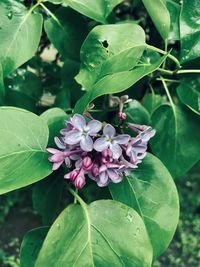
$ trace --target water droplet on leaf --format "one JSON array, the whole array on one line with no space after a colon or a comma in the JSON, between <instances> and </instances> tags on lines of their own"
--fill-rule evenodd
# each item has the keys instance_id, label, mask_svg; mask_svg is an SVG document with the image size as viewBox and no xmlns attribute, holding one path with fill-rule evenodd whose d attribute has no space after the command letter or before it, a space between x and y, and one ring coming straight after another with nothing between
<instances>
[{"instance_id":1,"label":"water droplet on leaf","mask_svg":"<svg viewBox=\"0 0 200 267\"><path fill-rule=\"evenodd\" d=\"M7 15L8 19L12 19L13 16L13 12L11 11L9 11Z\"/></svg>"},{"instance_id":2,"label":"water droplet on leaf","mask_svg":"<svg viewBox=\"0 0 200 267\"><path fill-rule=\"evenodd\" d=\"M127 220L130 222L132 222L133 221L133 217L131 213L129 211L126 216Z\"/></svg>"}]
</instances>

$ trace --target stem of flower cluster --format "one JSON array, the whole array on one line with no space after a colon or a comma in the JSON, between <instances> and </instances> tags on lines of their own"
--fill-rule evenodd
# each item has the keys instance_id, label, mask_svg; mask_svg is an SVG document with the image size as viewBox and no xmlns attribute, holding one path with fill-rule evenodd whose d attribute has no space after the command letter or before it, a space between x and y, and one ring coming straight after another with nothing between
<instances>
[{"instance_id":1,"label":"stem of flower cluster","mask_svg":"<svg viewBox=\"0 0 200 267\"><path fill-rule=\"evenodd\" d=\"M75 195L74 197L74 204L78 203L77 202L77 199ZM75 190L76 195L78 195L78 189Z\"/></svg>"},{"instance_id":2,"label":"stem of flower cluster","mask_svg":"<svg viewBox=\"0 0 200 267\"><path fill-rule=\"evenodd\" d=\"M78 190L75 191L71 188L68 189L71 194L73 195L76 200L76 201L74 199L74 203L76 203L77 200L79 202L82 207L86 207L86 203L84 201L78 194Z\"/></svg>"}]
</instances>

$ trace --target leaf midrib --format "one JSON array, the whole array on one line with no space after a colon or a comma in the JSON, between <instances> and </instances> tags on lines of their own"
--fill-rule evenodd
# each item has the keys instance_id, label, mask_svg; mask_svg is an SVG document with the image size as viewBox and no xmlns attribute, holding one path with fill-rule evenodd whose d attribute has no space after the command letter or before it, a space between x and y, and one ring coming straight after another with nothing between
<instances>
[{"instance_id":1,"label":"leaf midrib","mask_svg":"<svg viewBox=\"0 0 200 267\"><path fill-rule=\"evenodd\" d=\"M88 231L87 236L87 240L86 244L88 244L91 256L92 262L91 261L92 267L95 267L94 263L93 254L92 246L91 237L91 221L89 216L88 207L87 209L87 204L86 204L82 201L81 200L80 204L84 212L84 214L87 224L88 228L87 226Z\"/></svg>"},{"instance_id":2,"label":"leaf midrib","mask_svg":"<svg viewBox=\"0 0 200 267\"><path fill-rule=\"evenodd\" d=\"M32 10L29 10L24 16L22 20L19 25L19 26L16 31L10 44L8 47L8 49L6 51L4 58L6 58L13 44L16 39L19 32L23 25L31 14L32 14Z\"/></svg>"}]
</instances>

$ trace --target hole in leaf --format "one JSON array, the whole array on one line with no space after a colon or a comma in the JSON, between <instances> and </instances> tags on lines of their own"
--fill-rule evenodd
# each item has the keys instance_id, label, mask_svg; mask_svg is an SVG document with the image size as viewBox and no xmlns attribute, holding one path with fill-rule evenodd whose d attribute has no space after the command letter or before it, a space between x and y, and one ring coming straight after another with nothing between
<instances>
[{"instance_id":1,"label":"hole in leaf","mask_svg":"<svg viewBox=\"0 0 200 267\"><path fill-rule=\"evenodd\" d=\"M102 43L102 44L104 48L108 48L109 44L108 44L107 40L104 40Z\"/></svg>"}]
</instances>

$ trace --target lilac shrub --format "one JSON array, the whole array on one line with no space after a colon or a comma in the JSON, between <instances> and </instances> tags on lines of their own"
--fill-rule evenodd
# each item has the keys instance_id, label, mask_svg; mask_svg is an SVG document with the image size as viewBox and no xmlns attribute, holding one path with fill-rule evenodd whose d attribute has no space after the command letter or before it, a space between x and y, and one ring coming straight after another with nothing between
<instances>
[{"instance_id":1,"label":"lilac shrub","mask_svg":"<svg viewBox=\"0 0 200 267\"><path fill-rule=\"evenodd\" d=\"M103 123L90 117L89 123L85 119L82 115L76 114L65 122L66 128L62 129L60 138L55 137L55 142L58 148L59 149L49 148L46 150L51 154L49 157L49 161L53 163L53 170L57 170L63 163L68 168L72 170L65 174L64 178L70 180L77 189L81 189L86 183L86 178L94 180L98 186L102 187L106 186L111 182L118 183L122 180L124 175L128 175L130 171L138 167L138 165L146 155L148 141L155 135L155 130L149 126L130 123L125 124L127 127L133 130L133 136L119 132L120 127L114 127L113 125Z\"/></svg>"}]
</instances>

